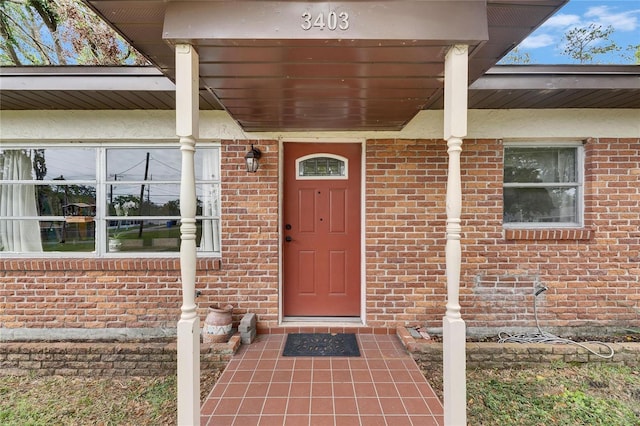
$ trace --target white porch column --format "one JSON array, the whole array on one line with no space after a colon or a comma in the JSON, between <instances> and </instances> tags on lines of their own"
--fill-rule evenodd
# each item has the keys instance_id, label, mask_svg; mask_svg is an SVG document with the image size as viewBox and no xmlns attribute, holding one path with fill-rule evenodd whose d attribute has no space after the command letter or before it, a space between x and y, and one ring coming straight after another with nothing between
<instances>
[{"instance_id":1,"label":"white porch column","mask_svg":"<svg viewBox=\"0 0 640 426\"><path fill-rule=\"evenodd\" d=\"M186 44L177 44L175 48L176 62L176 131L180 141L182 164L180 193L181 235L180 263L183 301L181 309L181 316L177 326L177 425L200 425L200 329L195 300L196 250L196 201L194 157L199 124L198 120L199 110L198 87L199 75L198 71L199 57L193 46Z\"/></svg>"},{"instance_id":2,"label":"white porch column","mask_svg":"<svg viewBox=\"0 0 640 426\"><path fill-rule=\"evenodd\" d=\"M443 319L443 361L444 395L444 412L445 426L466 426L466 337L465 324L461 317L459 301L459 290L461 267L461 214L462 200L460 158L462 147L462 139L467 133L468 45L455 45L450 49L445 58L444 117L444 137L447 141L449 160L446 199L446 262L447 296L446 313Z\"/></svg>"}]
</instances>

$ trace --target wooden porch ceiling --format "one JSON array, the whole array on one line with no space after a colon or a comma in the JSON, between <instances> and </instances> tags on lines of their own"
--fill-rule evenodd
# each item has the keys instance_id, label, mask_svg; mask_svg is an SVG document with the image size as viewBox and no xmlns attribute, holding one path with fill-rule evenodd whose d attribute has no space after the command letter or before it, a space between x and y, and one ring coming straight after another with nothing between
<instances>
[{"instance_id":1,"label":"wooden porch ceiling","mask_svg":"<svg viewBox=\"0 0 640 426\"><path fill-rule=\"evenodd\" d=\"M225 0L182 1L146 0L85 0L169 78L174 79L175 66L173 46L179 42L189 42L196 46L200 59L200 90L210 92L214 107L227 110L246 131L341 130L397 130L403 128L421 109L438 108L443 92L444 57L451 44L460 43L470 44L470 84L479 78L503 56L562 6L567 0L440 0L405 0L332 2ZM310 30L303 29L305 12L310 15ZM347 30L339 30L344 23L342 12L348 14ZM321 14L324 27L314 26Z\"/></svg>"}]
</instances>

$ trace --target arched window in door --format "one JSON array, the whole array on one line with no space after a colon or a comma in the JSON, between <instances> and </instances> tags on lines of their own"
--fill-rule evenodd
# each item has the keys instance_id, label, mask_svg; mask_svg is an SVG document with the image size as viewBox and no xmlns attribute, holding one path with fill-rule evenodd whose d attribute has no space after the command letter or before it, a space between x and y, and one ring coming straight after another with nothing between
<instances>
[{"instance_id":1,"label":"arched window in door","mask_svg":"<svg viewBox=\"0 0 640 426\"><path fill-rule=\"evenodd\" d=\"M348 179L348 159L341 156L325 153L317 153L298 158L296 161L296 178L300 180L309 179Z\"/></svg>"}]
</instances>

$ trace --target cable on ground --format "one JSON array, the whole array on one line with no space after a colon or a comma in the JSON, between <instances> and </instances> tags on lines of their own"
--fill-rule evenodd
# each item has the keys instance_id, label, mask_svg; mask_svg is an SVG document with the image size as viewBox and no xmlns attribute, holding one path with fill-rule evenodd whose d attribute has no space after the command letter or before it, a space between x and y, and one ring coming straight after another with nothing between
<instances>
[{"instance_id":1,"label":"cable on ground","mask_svg":"<svg viewBox=\"0 0 640 426\"><path fill-rule=\"evenodd\" d=\"M607 359L611 359L614 355L614 350L609 344L599 341L595 341L577 342L573 340L559 337L555 335L542 330L539 324L537 312L537 296L548 289L545 285L537 288L534 294L534 315L538 333L511 334L504 331L498 332L499 343L534 343L557 344L570 344L578 346L599 357ZM587 344L593 344L602 346L607 348L609 353L600 353L588 347Z\"/></svg>"}]
</instances>

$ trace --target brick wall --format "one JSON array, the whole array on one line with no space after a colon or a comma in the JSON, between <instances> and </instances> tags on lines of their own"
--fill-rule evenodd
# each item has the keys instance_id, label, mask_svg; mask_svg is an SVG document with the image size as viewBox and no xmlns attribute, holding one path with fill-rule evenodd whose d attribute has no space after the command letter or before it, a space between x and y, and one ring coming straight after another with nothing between
<instances>
[{"instance_id":1,"label":"brick wall","mask_svg":"<svg viewBox=\"0 0 640 426\"><path fill-rule=\"evenodd\" d=\"M461 306L468 327L495 330L502 327L534 327L533 294L536 285L548 286L549 290L537 297L539 320L546 327L627 327L640 325L640 141L636 139L619 140L599 139L586 142L585 230L559 229L506 231L502 229L502 143L498 140L465 140L461 160L463 193ZM437 140L376 140L367 143L367 193L366 208L367 310L370 322L393 326L415 323L439 327L444 311L446 280L444 273L446 169L447 165L446 142Z\"/></svg>"},{"instance_id":2,"label":"brick wall","mask_svg":"<svg viewBox=\"0 0 640 426\"><path fill-rule=\"evenodd\" d=\"M140 341L135 343L113 342L17 342L0 345L0 376L18 375L32 375L45 376L52 375L75 376L165 376L175 374L177 366L177 349L175 341ZM228 343L205 344L200 347L200 369L204 372L224 369L231 358L240 346L240 336L232 336Z\"/></svg>"},{"instance_id":3,"label":"brick wall","mask_svg":"<svg viewBox=\"0 0 640 426\"><path fill-rule=\"evenodd\" d=\"M442 318L445 293L444 279L445 211L445 188L447 172L446 143L440 140L376 140L367 142L366 153L366 240L367 320L373 324L383 324L393 328L427 319L434 321Z\"/></svg>"},{"instance_id":4,"label":"brick wall","mask_svg":"<svg viewBox=\"0 0 640 426\"><path fill-rule=\"evenodd\" d=\"M527 231L522 235L512 232L502 237L488 239L485 248L473 239L486 229L494 236L500 233L500 212L496 224L488 213L486 223L476 220L467 222L466 238L462 243L467 252L477 252L476 265L464 265L465 285L463 301L463 312L474 317L468 324L480 327L487 320L517 326L532 325L532 287L539 283L549 287L547 292L538 297L539 318L543 324L556 327L627 326L640 324L640 174L640 140L588 140L585 144L585 229L580 231L560 230L547 231L543 230ZM481 205L466 197L465 213L476 211ZM474 145L486 143L479 141L467 145L466 162L473 161ZM510 277L519 279L510 288L503 280ZM491 195L501 197L498 183ZM495 283L494 294L487 290L491 282ZM465 185L465 192L475 192Z\"/></svg>"},{"instance_id":5,"label":"brick wall","mask_svg":"<svg viewBox=\"0 0 640 426\"><path fill-rule=\"evenodd\" d=\"M462 313L469 328L534 327L533 288L540 284L550 289L538 297L539 319L545 327L603 326L640 327L640 140L599 139L586 141L586 229L505 231L502 227L502 143L498 140L465 140L462 154L463 218L461 299ZM397 325L441 325L446 293L445 265L445 200L447 165L446 143L441 140L370 140L366 146L365 243L367 325L394 329ZM179 259L0 259L0 328L175 328L181 302ZM243 158L251 143L245 141L223 141L222 173L223 259L201 259L198 263L196 288L202 292L197 300L203 321L209 304L233 304L235 324L245 312L256 312L261 329L278 325L278 208L279 204L278 149L277 141L252 141L263 153L260 169L255 175L245 172Z\"/></svg>"},{"instance_id":6,"label":"brick wall","mask_svg":"<svg viewBox=\"0 0 640 426\"><path fill-rule=\"evenodd\" d=\"M12 328L110 328L167 327L175 325L180 305L179 260L139 259L126 260L86 259L14 259L2 261L2 292L3 310L0 316L1 327ZM205 262L204 267L213 262Z\"/></svg>"},{"instance_id":7,"label":"brick wall","mask_svg":"<svg viewBox=\"0 0 640 426\"><path fill-rule=\"evenodd\" d=\"M51 329L101 329L146 328L175 329L182 301L179 259L140 258L127 260L119 259L54 259L19 258L15 259L0 259L0 329L40 328ZM247 173L243 158L251 144L245 141L224 141L222 145L222 244L223 250L222 259L200 258L197 263L196 288L202 293L196 300L202 322L209 305L234 304L234 327L238 324L243 314L249 311L257 313L263 328L277 324L278 290L278 149L277 141L252 141L262 152L260 171L255 174Z\"/></svg>"},{"instance_id":8,"label":"brick wall","mask_svg":"<svg viewBox=\"0 0 640 426\"><path fill-rule=\"evenodd\" d=\"M206 306L210 303L229 304L234 305L234 323L246 312L255 312L262 327L276 326L278 318L278 177L278 141L223 141L222 162L222 266L220 271L210 272L213 276L203 276L198 278L197 288L202 291L202 295L198 300L199 306ZM244 156L252 143L262 151L258 173L247 173L244 160Z\"/></svg>"}]
</instances>

